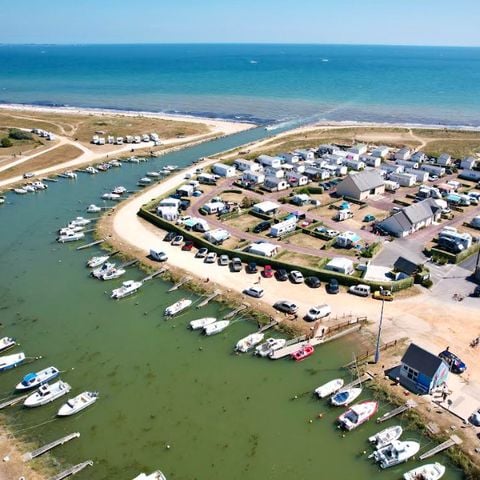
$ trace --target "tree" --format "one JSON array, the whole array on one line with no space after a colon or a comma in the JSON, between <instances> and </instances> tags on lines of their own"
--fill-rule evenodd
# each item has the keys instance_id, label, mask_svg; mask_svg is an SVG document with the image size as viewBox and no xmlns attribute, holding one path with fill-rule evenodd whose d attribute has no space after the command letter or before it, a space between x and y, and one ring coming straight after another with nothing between
<instances>
[{"instance_id":1,"label":"tree","mask_svg":"<svg viewBox=\"0 0 480 480\"><path fill-rule=\"evenodd\" d=\"M11 140L7 137L5 137L0 140L0 144L2 148L8 148L12 146L13 144Z\"/></svg>"},{"instance_id":2,"label":"tree","mask_svg":"<svg viewBox=\"0 0 480 480\"><path fill-rule=\"evenodd\" d=\"M32 134L28 132L17 129L10 129L9 132L9 137L10 139L19 140L32 140L33 138Z\"/></svg>"}]
</instances>

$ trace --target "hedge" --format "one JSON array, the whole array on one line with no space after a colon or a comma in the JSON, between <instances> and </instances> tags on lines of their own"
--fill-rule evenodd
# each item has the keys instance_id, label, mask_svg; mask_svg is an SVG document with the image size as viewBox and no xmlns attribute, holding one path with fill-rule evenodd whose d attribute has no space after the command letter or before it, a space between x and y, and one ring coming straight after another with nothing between
<instances>
[{"instance_id":1,"label":"hedge","mask_svg":"<svg viewBox=\"0 0 480 480\"><path fill-rule=\"evenodd\" d=\"M480 250L480 244L477 243L473 245L465 251L455 254L448 252L439 248L432 247L429 252L432 257L436 257L447 261L448 263L457 264L474 254Z\"/></svg>"}]
</instances>

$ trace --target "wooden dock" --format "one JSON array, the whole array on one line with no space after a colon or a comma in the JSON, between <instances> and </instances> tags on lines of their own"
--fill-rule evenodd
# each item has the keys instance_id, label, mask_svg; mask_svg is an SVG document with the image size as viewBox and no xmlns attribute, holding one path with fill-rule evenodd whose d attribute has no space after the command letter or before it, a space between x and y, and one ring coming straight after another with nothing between
<instances>
[{"instance_id":1,"label":"wooden dock","mask_svg":"<svg viewBox=\"0 0 480 480\"><path fill-rule=\"evenodd\" d=\"M248 308L248 305L244 304L234 310L225 315L223 318L225 320L232 318L239 313L243 311Z\"/></svg>"},{"instance_id":2,"label":"wooden dock","mask_svg":"<svg viewBox=\"0 0 480 480\"><path fill-rule=\"evenodd\" d=\"M433 456L455 445L459 445L463 442L462 441L459 437L455 435L451 435L449 439L441 444L426 452L420 456L420 460L424 460Z\"/></svg>"},{"instance_id":3,"label":"wooden dock","mask_svg":"<svg viewBox=\"0 0 480 480\"><path fill-rule=\"evenodd\" d=\"M372 379L372 375L370 373L366 372L365 374L353 381L343 386L341 390L345 390L356 387L361 384Z\"/></svg>"},{"instance_id":4,"label":"wooden dock","mask_svg":"<svg viewBox=\"0 0 480 480\"><path fill-rule=\"evenodd\" d=\"M84 469L89 466L93 466L93 461L89 460L84 462L83 462L72 467L50 478L52 479L49 480L62 480L68 477L80 472Z\"/></svg>"},{"instance_id":5,"label":"wooden dock","mask_svg":"<svg viewBox=\"0 0 480 480\"><path fill-rule=\"evenodd\" d=\"M75 432L47 444L37 449L27 453L23 455L23 461L27 462L33 459L46 453L56 447L64 444L76 438L80 437L80 432Z\"/></svg>"},{"instance_id":6,"label":"wooden dock","mask_svg":"<svg viewBox=\"0 0 480 480\"><path fill-rule=\"evenodd\" d=\"M10 406L13 406L19 403L25 399L31 394L29 393L19 396L17 396L0 404L0 410L6 408Z\"/></svg>"},{"instance_id":7,"label":"wooden dock","mask_svg":"<svg viewBox=\"0 0 480 480\"><path fill-rule=\"evenodd\" d=\"M58 182L58 179L46 177L41 180L43 181L50 182L54 183L52 182Z\"/></svg>"},{"instance_id":8,"label":"wooden dock","mask_svg":"<svg viewBox=\"0 0 480 480\"><path fill-rule=\"evenodd\" d=\"M77 250L81 250L92 247L93 246L98 245L104 242L105 240L106 239L102 239L100 240L99 240L77 247Z\"/></svg>"},{"instance_id":9,"label":"wooden dock","mask_svg":"<svg viewBox=\"0 0 480 480\"><path fill-rule=\"evenodd\" d=\"M168 291L168 292L172 292L178 290L179 288L190 280L191 280L191 277L187 276L186 276L182 278L181 277L180 281L173 285Z\"/></svg>"},{"instance_id":10,"label":"wooden dock","mask_svg":"<svg viewBox=\"0 0 480 480\"><path fill-rule=\"evenodd\" d=\"M133 266L137 264L138 262L138 260L133 260L122 264L118 267L119 269L122 268L122 269L127 268L131 266ZM113 256L112 254L110 257Z\"/></svg>"},{"instance_id":11,"label":"wooden dock","mask_svg":"<svg viewBox=\"0 0 480 480\"><path fill-rule=\"evenodd\" d=\"M262 326L258 331L258 333L262 333L279 324L278 320L272 319L269 323Z\"/></svg>"},{"instance_id":12,"label":"wooden dock","mask_svg":"<svg viewBox=\"0 0 480 480\"><path fill-rule=\"evenodd\" d=\"M401 414L406 411L417 406L416 402L413 400L408 400L404 405L400 406L378 418L377 417L377 422L380 423L384 422L396 416Z\"/></svg>"},{"instance_id":13,"label":"wooden dock","mask_svg":"<svg viewBox=\"0 0 480 480\"><path fill-rule=\"evenodd\" d=\"M220 295L221 292L218 290L216 290L199 303L196 307L197 309L205 306L212 300L219 295Z\"/></svg>"},{"instance_id":14,"label":"wooden dock","mask_svg":"<svg viewBox=\"0 0 480 480\"><path fill-rule=\"evenodd\" d=\"M168 270L168 269L164 267L150 275L141 280L142 284L160 275Z\"/></svg>"}]
</instances>

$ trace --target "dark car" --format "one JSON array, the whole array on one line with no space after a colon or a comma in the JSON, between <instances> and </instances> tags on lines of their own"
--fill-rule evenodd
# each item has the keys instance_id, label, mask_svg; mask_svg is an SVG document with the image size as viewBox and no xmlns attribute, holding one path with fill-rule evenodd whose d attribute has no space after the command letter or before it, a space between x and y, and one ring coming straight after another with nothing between
<instances>
[{"instance_id":1,"label":"dark car","mask_svg":"<svg viewBox=\"0 0 480 480\"><path fill-rule=\"evenodd\" d=\"M337 280L333 278L329 280L329 281L326 285L326 289L327 293L332 294L338 294L339 292L339 285L338 280Z\"/></svg>"},{"instance_id":2,"label":"dark car","mask_svg":"<svg viewBox=\"0 0 480 480\"><path fill-rule=\"evenodd\" d=\"M246 268L246 272L252 274L257 273L258 270L257 265L255 262L249 262Z\"/></svg>"},{"instance_id":3,"label":"dark car","mask_svg":"<svg viewBox=\"0 0 480 480\"><path fill-rule=\"evenodd\" d=\"M268 221L263 221L255 226L253 230L254 233L260 233L267 230L271 227L271 223Z\"/></svg>"},{"instance_id":4,"label":"dark car","mask_svg":"<svg viewBox=\"0 0 480 480\"><path fill-rule=\"evenodd\" d=\"M194 242L192 241L186 241L182 247L182 250L187 251L191 251L194 245Z\"/></svg>"},{"instance_id":5,"label":"dark car","mask_svg":"<svg viewBox=\"0 0 480 480\"><path fill-rule=\"evenodd\" d=\"M287 281L289 278L288 272L284 269L280 269L275 272L275 278L279 281Z\"/></svg>"},{"instance_id":6,"label":"dark car","mask_svg":"<svg viewBox=\"0 0 480 480\"><path fill-rule=\"evenodd\" d=\"M232 272L240 272L242 269L242 262L240 258L236 257L232 259L231 263L230 268Z\"/></svg>"},{"instance_id":7,"label":"dark car","mask_svg":"<svg viewBox=\"0 0 480 480\"><path fill-rule=\"evenodd\" d=\"M466 368L466 364L458 357L447 349L440 353L438 356L444 360L448 365L452 373L460 374L465 372Z\"/></svg>"},{"instance_id":8,"label":"dark car","mask_svg":"<svg viewBox=\"0 0 480 480\"><path fill-rule=\"evenodd\" d=\"M480 286L476 286L472 293L472 296L475 297L480 297Z\"/></svg>"},{"instance_id":9,"label":"dark car","mask_svg":"<svg viewBox=\"0 0 480 480\"><path fill-rule=\"evenodd\" d=\"M280 300L282 301L278 301L274 304L274 308L282 312L290 314L295 314L298 310L298 306L292 302L291 302L287 300Z\"/></svg>"},{"instance_id":10,"label":"dark car","mask_svg":"<svg viewBox=\"0 0 480 480\"><path fill-rule=\"evenodd\" d=\"M175 238L176 234L175 232L168 232L164 238L162 239L165 241L170 242Z\"/></svg>"},{"instance_id":11,"label":"dark car","mask_svg":"<svg viewBox=\"0 0 480 480\"><path fill-rule=\"evenodd\" d=\"M314 276L308 276L310 277L306 277L304 281L306 285L310 287L311 288L318 288L321 286L321 282L318 277Z\"/></svg>"}]
</instances>

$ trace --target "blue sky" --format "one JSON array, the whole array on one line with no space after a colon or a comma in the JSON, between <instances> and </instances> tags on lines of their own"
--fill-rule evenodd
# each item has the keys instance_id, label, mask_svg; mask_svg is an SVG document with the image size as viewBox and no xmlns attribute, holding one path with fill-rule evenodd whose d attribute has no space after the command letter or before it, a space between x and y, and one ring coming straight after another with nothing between
<instances>
[{"instance_id":1,"label":"blue sky","mask_svg":"<svg viewBox=\"0 0 480 480\"><path fill-rule=\"evenodd\" d=\"M0 43L208 43L212 42L323 43L442 45L480 46L480 0L244 0L232 2L225 0L49 0L45 2L26 0L16 2L0 0L0 14L2 19L0 31Z\"/></svg>"}]
</instances>

